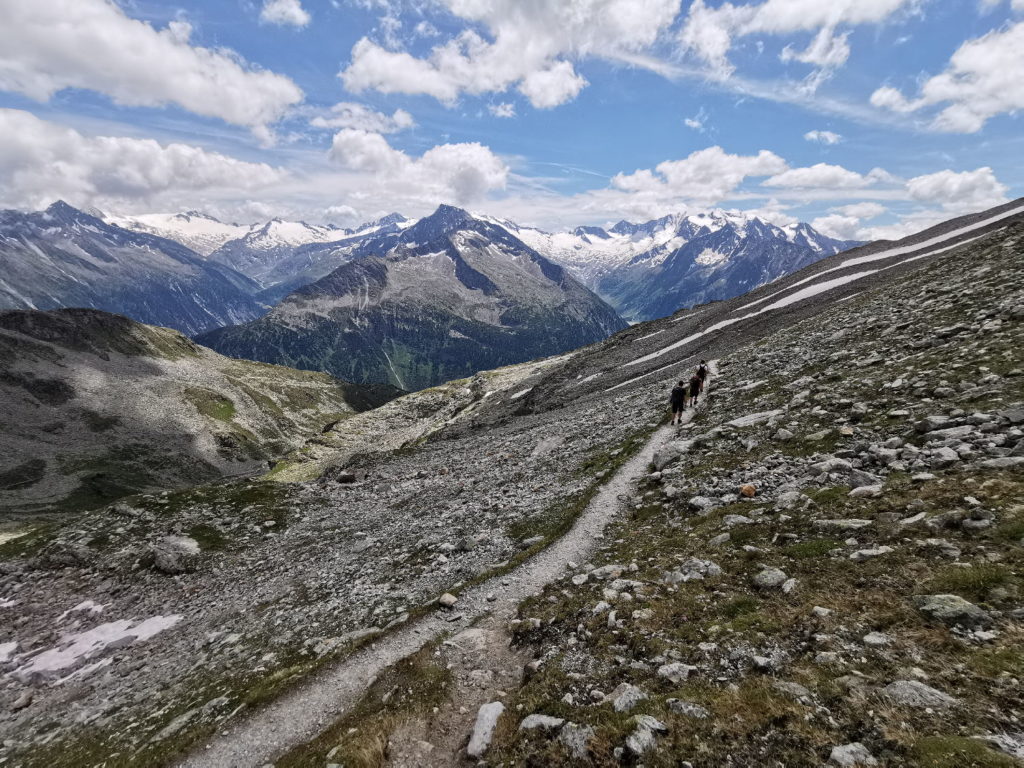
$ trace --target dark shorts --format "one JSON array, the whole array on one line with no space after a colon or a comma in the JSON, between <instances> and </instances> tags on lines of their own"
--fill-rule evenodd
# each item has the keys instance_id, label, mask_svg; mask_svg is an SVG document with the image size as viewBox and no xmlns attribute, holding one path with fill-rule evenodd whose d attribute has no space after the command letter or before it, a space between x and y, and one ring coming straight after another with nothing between
<instances>
[{"instance_id":1,"label":"dark shorts","mask_svg":"<svg viewBox=\"0 0 1024 768\"><path fill-rule=\"evenodd\" d=\"M685 403L677 403L673 402L671 405L672 413L679 413L685 411Z\"/></svg>"}]
</instances>

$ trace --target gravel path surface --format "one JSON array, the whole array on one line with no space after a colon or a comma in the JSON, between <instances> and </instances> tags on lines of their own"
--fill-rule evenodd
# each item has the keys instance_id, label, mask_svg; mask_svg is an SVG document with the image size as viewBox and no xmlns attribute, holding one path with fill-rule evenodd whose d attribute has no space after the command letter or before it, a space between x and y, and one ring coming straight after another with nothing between
<instances>
[{"instance_id":1,"label":"gravel path surface","mask_svg":"<svg viewBox=\"0 0 1024 768\"><path fill-rule=\"evenodd\" d=\"M439 611L393 633L318 674L264 708L225 730L177 764L182 768L239 768L264 766L295 745L309 741L354 705L380 672L413 653L442 632L459 632L485 613L512 618L520 602L563 574L567 561L584 562L594 553L606 526L621 509L622 497L629 494L635 481L646 472L656 451L677 436L677 429L665 425L657 430L637 455L627 461L611 479L605 483L569 532L563 537L514 571L487 581L463 593L452 612ZM691 420L693 409L686 412L685 421ZM494 601L486 601L487 594L494 594Z\"/></svg>"}]
</instances>

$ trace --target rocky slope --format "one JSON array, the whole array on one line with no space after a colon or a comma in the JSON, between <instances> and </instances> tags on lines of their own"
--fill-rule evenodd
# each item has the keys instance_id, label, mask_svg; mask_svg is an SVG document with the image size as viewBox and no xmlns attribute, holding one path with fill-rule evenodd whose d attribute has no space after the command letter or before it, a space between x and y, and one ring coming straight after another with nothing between
<instances>
[{"instance_id":1,"label":"rocky slope","mask_svg":"<svg viewBox=\"0 0 1024 768\"><path fill-rule=\"evenodd\" d=\"M351 386L324 375L223 358L168 329L152 327L94 310L61 310L48 312L0 311L0 398L5 404L0 420L0 507L6 513L70 512L99 505L128 494L198 484L222 477L265 470L269 461L300 447L326 426L384 402L390 393Z\"/></svg>"},{"instance_id":2,"label":"rocky slope","mask_svg":"<svg viewBox=\"0 0 1024 768\"><path fill-rule=\"evenodd\" d=\"M261 321L215 331L200 337L201 342L225 354L322 371L357 382L386 382L407 390L418 389L494 367L559 353L602 339L625 325L606 304L558 267L497 226L459 209L443 206L432 215L392 235L362 244L354 259L315 283L293 293Z\"/></svg>"},{"instance_id":3,"label":"rocky slope","mask_svg":"<svg viewBox=\"0 0 1024 768\"><path fill-rule=\"evenodd\" d=\"M218 264L210 263L179 243L149 234L122 229L58 201L42 212L0 211L0 309L52 309L64 307L86 307L124 314L140 322L174 328L190 335L227 324L242 322L258 317L265 309L253 296L260 287L242 274Z\"/></svg>"},{"instance_id":4,"label":"rocky slope","mask_svg":"<svg viewBox=\"0 0 1024 768\"><path fill-rule=\"evenodd\" d=\"M619 522L594 544L602 549L520 608L513 650L472 658L474 637L435 657L431 631L419 635L428 650L384 675L344 720L306 724L323 738L278 745L277 765L373 764L457 765L469 740L489 764L791 765L814 766L859 754L862 764L1003 766L1019 735L1019 565L1024 316L1024 203L1018 202L892 244L872 246L825 260L753 294L634 328L559 360L406 397L386 411L390 420L423 412L430 424L399 449L381 456L329 432L300 483L246 482L129 499L55 530L22 537L1 547L0 600L11 618L0 637L1 758L22 766L157 765L205 734L222 733L291 686L375 637L442 625L465 628L459 596L475 582L517 584L516 565L560 536L595 494L636 453L664 416L669 384L701 357L721 359L708 404L626 498ZM488 710L462 713L446 691L485 691ZM369 413L360 416L368 447L380 440ZM526 677L495 671L530 656Z\"/></svg>"},{"instance_id":5,"label":"rocky slope","mask_svg":"<svg viewBox=\"0 0 1024 768\"><path fill-rule=\"evenodd\" d=\"M571 232L551 234L502 222L511 232L550 259L566 267L611 304L625 318L635 321L664 317L684 308L741 295L823 258L862 244L829 238L805 223L781 227L742 213L713 211L695 215L672 215L640 224L623 221L608 230L598 227L580 227Z\"/></svg>"}]
</instances>

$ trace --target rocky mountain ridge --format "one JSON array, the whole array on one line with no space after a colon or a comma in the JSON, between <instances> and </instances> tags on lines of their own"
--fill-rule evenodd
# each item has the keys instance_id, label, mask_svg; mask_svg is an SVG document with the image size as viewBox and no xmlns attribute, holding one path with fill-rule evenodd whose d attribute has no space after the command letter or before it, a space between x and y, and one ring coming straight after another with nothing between
<instances>
[{"instance_id":1,"label":"rocky mountain ridge","mask_svg":"<svg viewBox=\"0 0 1024 768\"><path fill-rule=\"evenodd\" d=\"M0 211L0 309L33 309L46 310L67 307L86 307L127 315L141 322L173 328L190 335L228 324L254 319L265 311L265 307L253 297L260 287L247 277L227 267L209 261L176 242L149 234L125 230L59 201L41 212Z\"/></svg>"},{"instance_id":2,"label":"rocky mountain ridge","mask_svg":"<svg viewBox=\"0 0 1024 768\"><path fill-rule=\"evenodd\" d=\"M626 326L611 309L567 273L498 226L455 207L440 206L435 213L406 228L393 231L359 245L348 262L320 280L289 295L260 322L215 331L199 337L200 342L229 355L324 371L357 382L387 382L406 390L418 389L499 366L560 353L605 337Z\"/></svg>"},{"instance_id":3,"label":"rocky mountain ridge","mask_svg":"<svg viewBox=\"0 0 1024 768\"><path fill-rule=\"evenodd\" d=\"M715 211L693 215L672 215L640 224L622 221L607 230L597 227L581 227L571 232L551 234L506 222L507 227L535 249L572 271L629 320L648 320L672 314L680 309L740 295L819 260L863 243L831 239L804 223L781 226L739 212Z\"/></svg>"}]
</instances>

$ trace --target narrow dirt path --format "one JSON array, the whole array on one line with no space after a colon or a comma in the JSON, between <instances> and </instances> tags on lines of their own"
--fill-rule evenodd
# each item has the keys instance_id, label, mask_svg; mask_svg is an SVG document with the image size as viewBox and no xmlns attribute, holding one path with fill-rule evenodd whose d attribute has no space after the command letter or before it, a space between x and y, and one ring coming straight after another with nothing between
<instances>
[{"instance_id":1,"label":"narrow dirt path","mask_svg":"<svg viewBox=\"0 0 1024 768\"><path fill-rule=\"evenodd\" d=\"M462 594L454 612L461 617L453 621L452 614L439 611L396 631L315 675L264 708L222 730L216 737L201 745L177 765L181 768L256 768L270 764L291 747L311 740L354 705L380 672L414 652L443 632L456 634L487 614L487 625L493 632L514 616L520 602L563 574L567 561L586 562L596 550L606 526L621 510L621 497L629 495L636 480L643 475L658 450L677 436L676 427L661 426L636 455L626 462L612 478L604 484L567 534L511 573L488 580ZM490 642L508 642L497 633ZM685 421L692 419L693 409L686 412Z\"/></svg>"}]
</instances>

